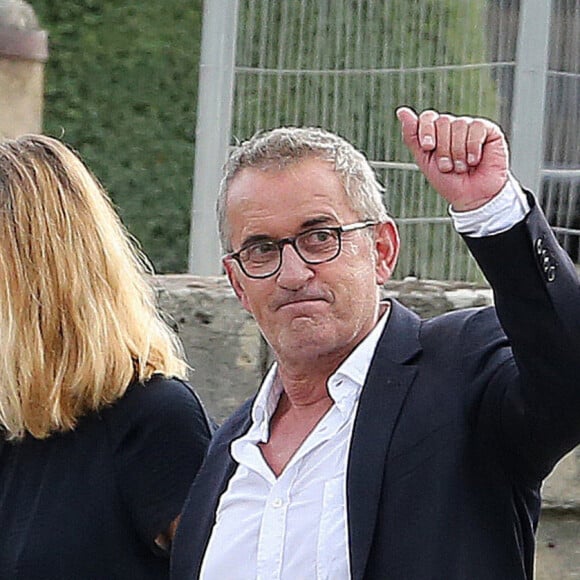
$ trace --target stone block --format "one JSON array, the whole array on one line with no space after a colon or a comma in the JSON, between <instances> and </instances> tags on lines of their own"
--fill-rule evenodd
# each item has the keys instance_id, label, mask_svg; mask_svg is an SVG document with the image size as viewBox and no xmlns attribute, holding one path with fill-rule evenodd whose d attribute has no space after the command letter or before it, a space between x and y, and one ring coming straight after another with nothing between
<instances>
[{"instance_id":1,"label":"stone block","mask_svg":"<svg viewBox=\"0 0 580 580\"><path fill-rule=\"evenodd\" d=\"M544 507L561 511L572 511L577 512L580 518L580 446L562 458L552 473L546 480L543 487L542 492L543 503ZM580 546L580 533L577 539Z\"/></svg>"},{"instance_id":2,"label":"stone block","mask_svg":"<svg viewBox=\"0 0 580 580\"><path fill-rule=\"evenodd\" d=\"M492 291L487 287L471 283L428 280L419 280L413 277L409 277L402 280L389 280L385 286L383 293L384 298L395 298L423 318L430 318L456 309L486 306L492 304Z\"/></svg>"},{"instance_id":3,"label":"stone block","mask_svg":"<svg viewBox=\"0 0 580 580\"><path fill-rule=\"evenodd\" d=\"M580 580L580 447L577 447L562 459L544 483L542 491L542 512L537 537L536 580Z\"/></svg>"},{"instance_id":4,"label":"stone block","mask_svg":"<svg viewBox=\"0 0 580 580\"><path fill-rule=\"evenodd\" d=\"M535 580L580 580L580 514L564 513L553 510L545 510L542 514L537 536L536 573Z\"/></svg>"},{"instance_id":5,"label":"stone block","mask_svg":"<svg viewBox=\"0 0 580 580\"><path fill-rule=\"evenodd\" d=\"M156 277L156 284L159 290L159 303L162 310L176 329L184 345L187 359L192 368L190 380L212 416L220 422L235 410L243 400L255 393L265 371L265 343L251 316L243 310L224 277L207 278L184 275Z\"/></svg>"}]
</instances>

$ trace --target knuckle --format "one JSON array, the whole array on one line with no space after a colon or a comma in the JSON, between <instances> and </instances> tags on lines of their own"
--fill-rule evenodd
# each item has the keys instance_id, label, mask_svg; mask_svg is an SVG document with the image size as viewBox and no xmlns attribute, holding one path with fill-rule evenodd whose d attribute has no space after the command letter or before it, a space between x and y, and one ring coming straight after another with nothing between
<instances>
[{"instance_id":1,"label":"knuckle","mask_svg":"<svg viewBox=\"0 0 580 580\"><path fill-rule=\"evenodd\" d=\"M479 136L485 134L489 127L489 123L482 119L474 119L470 127L470 131L471 133Z\"/></svg>"},{"instance_id":2,"label":"knuckle","mask_svg":"<svg viewBox=\"0 0 580 580\"><path fill-rule=\"evenodd\" d=\"M462 133L467 132L467 130L471 122L470 118L464 117L457 117L453 122L453 127L454 131L458 133Z\"/></svg>"},{"instance_id":3,"label":"knuckle","mask_svg":"<svg viewBox=\"0 0 580 580\"><path fill-rule=\"evenodd\" d=\"M419 120L422 122L434 122L439 116L439 112L438 114L435 110L429 109L422 111L419 116Z\"/></svg>"},{"instance_id":4,"label":"knuckle","mask_svg":"<svg viewBox=\"0 0 580 580\"><path fill-rule=\"evenodd\" d=\"M442 114L438 116L437 124L444 125L450 125L454 119L453 115L447 114Z\"/></svg>"}]
</instances>

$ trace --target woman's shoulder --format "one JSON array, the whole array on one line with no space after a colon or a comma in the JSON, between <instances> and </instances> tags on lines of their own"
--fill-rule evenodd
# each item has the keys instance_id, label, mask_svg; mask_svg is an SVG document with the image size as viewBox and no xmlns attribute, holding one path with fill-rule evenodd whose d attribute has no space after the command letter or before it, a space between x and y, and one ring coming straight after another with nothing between
<instances>
[{"instance_id":1,"label":"woman's shoulder","mask_svg":"<svg viewBox=\"0 0 580 580\"><path fill-rule=\"evenodd\" d=\"M189 408L201 406L201 401L190 384L183 379L161 375L155 375L148 380L141 382L134 382L129 385L125 393L109 409L120 414L127 413L147 414L182 406Z\"/></svg>"},{"instance_id":2,"label":"woman's shoulder","mask_svg":"<svg viewBox=\"0 0 580 580\"><path fill-rule=\"evenodd\" d=\"M173 432L183 426L188 433L192 430L200 432L205 436L209 429L210 422L206 412L199 398L190 385L182 379L155 375L150 379L144 382L135 382L130 385L124 395L113 404L102 411L102 418L109 424L114 439L122 438L128 431L138 428L150 430L161 429L168 429Z\"/></svg>"},{"instance_id":3,"label":"woman's shoulder","mask_svg":"<svg viewBox=\"0 0 580 580\"><path fill-rule=\"evenodd\" d=\"M190 401L199 402L199 398L194 391L193 387L186 381L182 379L174 377L166 377L165 375L155 374L149 379L143 382L134 382L129 385L124 396L122 398L123 404L127 406L136 405L140 406L145 405L150 405L154 406L158 404L166 405L175 402Z\"/></svg>"}]
</instances>

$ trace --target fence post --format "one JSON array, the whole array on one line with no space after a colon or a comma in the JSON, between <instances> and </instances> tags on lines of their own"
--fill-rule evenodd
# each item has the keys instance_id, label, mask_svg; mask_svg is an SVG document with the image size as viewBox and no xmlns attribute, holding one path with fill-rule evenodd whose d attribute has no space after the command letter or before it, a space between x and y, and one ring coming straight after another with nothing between
<instances>
[{"instance_id":1,"label":"fence post","mask_svg":"<svg viewBox=\"0 0 580 580\"><path fill-rule=\"evenodd\" d=\"M518 39L515 70L513 107L512 112L511 148L512 166L515 176L527 187L531 188L537 195L541 197L541 172L544 161L544 137L545 99L547 79L550 23L552 8L552 0L521 0Z\"/></svg>"},{"instance_id":2,"label":"fence post","mask_svg":"<svg viewBox=\"0 0 580 580\"><path fill-rule=\"evenodd\" d=\"M238 7L238 0L211 0L204 3L201 55L200 64L194 176L189 253L189 272L199 275L215 275L221 273L220 250L216 226L215 203L221 177L222 167L227 155L230 137L233 101L235 53Z\"/></svg>"},{"instance_id":3,"label":"fence post","mask_svg":"<svg viewBox=\"0 0 580 580\"><path fill-rule=\"evenodd\" d=\"M22 0L0 0L0 138L14 138L25 133L37 133L41 131L42 120L44 78L44 64L48 57L48 46L47 33L39 28L38 22L32 7Z\"/></svg>"}]
</instances>

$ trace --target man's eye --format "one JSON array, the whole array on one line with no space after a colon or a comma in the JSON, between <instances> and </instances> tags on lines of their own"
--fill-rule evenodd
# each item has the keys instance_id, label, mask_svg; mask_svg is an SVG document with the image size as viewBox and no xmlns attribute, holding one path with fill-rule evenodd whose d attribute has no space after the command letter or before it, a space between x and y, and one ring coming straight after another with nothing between
<instances>
[{"instance_id":1,"label":"man's eye","mask_svg":"<svg viewBox=\"0 0 580 580\"><path fill-rule=\"evenodd\" d=\"M267 254L277 252L277 245L272 242L264 242L257 244L253 245L250 249L251 252L255 254Z\"/></svg>"},{"instance_id":2,"label":"man's eye","mask_svg":"<svg viewBox=\"0 0 580 580\"><path fill-rule=\"evenodd\" d=\"M278 255L278 248L275 242L269 241L265 241L253 244L244 250L244 254L247 260L255 262L259 262L270 259Z\"/></svg>"},{"instance_id":3,"label":"man's eye","mask_svg":"<svg viewBox=\"0 0 580 580\"><path fill-rule=\"evenodd\" d=\"M319 245L323 245L334 240L334 236L332 231L330 230L321 229L310 232L305 236L304 242L310 246Z\"/></svg>"}]
</instances>

